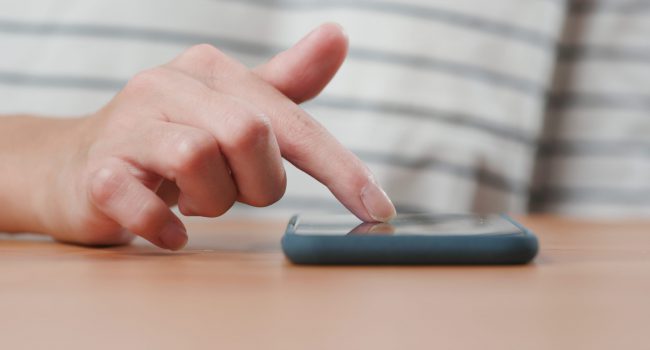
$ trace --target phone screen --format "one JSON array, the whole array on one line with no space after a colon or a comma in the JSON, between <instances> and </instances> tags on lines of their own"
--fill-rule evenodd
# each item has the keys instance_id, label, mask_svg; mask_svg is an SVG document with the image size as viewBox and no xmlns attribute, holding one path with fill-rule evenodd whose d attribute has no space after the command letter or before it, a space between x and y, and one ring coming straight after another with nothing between
<instances>
[{"instance_id":1,"label":"phone screen","mask_svg":"<svg viewBox=\"0 0 650 350\"><path fill-rule=\"evenodd\" d=\"M446 214L442 215L430 214L401 214L387 223L363 223L355 217L350 215L324 215L318 216L312 215L299 217L295 227L294 233L300 235L338 235L365 234L388 235L455 235L506 234L521 233L521 229L500 215Z\"/></svg>"}]
</instances>

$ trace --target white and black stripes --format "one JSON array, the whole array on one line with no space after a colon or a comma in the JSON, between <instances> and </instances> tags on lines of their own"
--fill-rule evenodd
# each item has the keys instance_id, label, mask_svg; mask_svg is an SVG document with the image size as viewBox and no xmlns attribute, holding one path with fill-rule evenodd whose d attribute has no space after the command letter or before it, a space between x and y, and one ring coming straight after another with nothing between
<instances>
[{"instance_id":1,"label":"white and black stripes","mask_svg":"<svg viewBox=\"0 0 650 350\"><path fill-rule=\"evenodd\" d=\"M512 40L544 50L552 48L555 44L555 38L537 30L515 25L507 22L507 20L491 20L478 15L473 15L436 6L431 1L428 5L410 4L405 2L393 1L347 0L324 1L311 0L225 0L240 2L277 9L280 8L287 11L316 11L324 9L353 9L365 12L378 12L395 16L403 16L408 18L421 19L463 28L489 35L494 35L503 39Z\"/></svg>"},{"instance_id":2,"label":"white and black stripes","mask_svg":"<svg viewBox=\"0 0 650 350\"><path fill-rule=\"evenodd\" d=\"M248 64L256 64L290 45L310 28L324 21L338 21L347 28L352 41L347 64L321 97L304 106L369 165L403 210L544 210L589 215L650 213L650 80L650 48L639 39L648 36L649 1L624 1L498 0L491 2L464 0L344 0L327 1L305 0L172 0L114 1L30 0L18 5L6 0L0 13L0 42L3 46L0 67L0 113L21 112L72 114L100 108L137 70L163 63L190 45L207 41ZM317 185L291 168L288 195L278 206L286 208L312 207L333 208L331 197Z\"/></svg>"},{"instance_id":3,"label":"white and black stripes","mask_svg":"<svg viewBox=\"0 0 650 350\"><path fill-rule=\"evenodd\" d=\"M184 47L201 43L209 43L237 55L250 55L260 57L267 57L283 49L263 42L256 42L224 37L216 35L205 35L157 29L119 26L112 26L89 24L50 23L29 23L4 20L0 19L0 32L41 36L77 36L104 39L130 40L150 42L162 42L177 45ZM348 55L349 59L379 62L383 64L397 65L420 70L432 70L481 82L489 85L511 90L517 93L529 94L535 97L543 96L546 87L527 79L469 64L421 55L410 55L394 52L363 48L352 47Z\"/></svg>"}]
</instances>

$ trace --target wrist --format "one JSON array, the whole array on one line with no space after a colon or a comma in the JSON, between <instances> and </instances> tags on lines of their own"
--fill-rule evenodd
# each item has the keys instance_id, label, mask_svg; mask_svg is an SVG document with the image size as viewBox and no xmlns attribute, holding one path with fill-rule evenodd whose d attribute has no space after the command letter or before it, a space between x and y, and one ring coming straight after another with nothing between
<instances>
[{"instance_id":1,"label":"wrist","mask_svg":"<svg viewBox=\"0 0 650 350\"><path fill-rule=\"evenodd\" d=\"M8 211L0 215L0 230L15 232L29 232L50 234L60 228L61 215L66 205L61 194L62 179L71 164L73 153L78 151L73 144L78 141L78 131L83 119L60 119L23 116L18 117L6 117L0 132L0 157L7 169L3 178L4 185L0 185L0 194L7 203Z\"/></svg>"},{"instance_id":2,"label":"wrist","mask_svg":"<svg viewBox=\"0 0 650 350\"><path fill-rule=\"evenodd\" d=\"M36 174L32 181L37 189L34 193L34 207L39 209L35 214L38 233L39 232L55 236L62 234L70 229L73 224L75 208L81 204L77 197L83 192L78 189L81 183L82 166L87 153L86 140L86 131L89 118L69 118L71 119L57 120L55 124L50 124L48 133L50 137L45 141L42 159L43 164L42 171Z\"/></svg>"}]
</instances>

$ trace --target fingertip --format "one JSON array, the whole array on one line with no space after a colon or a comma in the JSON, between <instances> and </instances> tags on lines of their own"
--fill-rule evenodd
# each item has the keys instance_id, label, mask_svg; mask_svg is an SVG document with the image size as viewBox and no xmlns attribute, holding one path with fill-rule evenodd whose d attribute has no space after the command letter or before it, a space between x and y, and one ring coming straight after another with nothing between
<instances>
[{"instance_id":1,"label":"fingertip","mask_svg":"<svg viewBox=\"0 0 650 350\"><path fill-rule=\"evenodd\" d=\"M254 69L255 73L265 81L269 83L296 103L301 103L318 95L332 79L344 61L348 51L348 36L340 24L329 22L321 25L314 29L294 46L272 58L269 62Z\"/></svg>"},{"instance_id":2,"label":"fingertip","mask_svg":"<svg viewBox=\"0 0 650 350\"><path fill-rule=\"evenodd\" d=\"M348 37L347 33L342 25L336 22L325 22L313 29L300 40L298 42L296 46L309 42L315 39L319 39L317 41L325 40L330 41L342 42L347 45Z\"/></svg>"},{"instance_id":3,"label":"fingertip","mask_svg":"<svg viewBox=\"0 0 650 350\"><path fill-rule=\"evenodd\" d=\"M159 239L162 244L162 247L173 251L180 250L187 244L188 238L184 225L179 221L174 220L165 225L159 236Z\"/></svg>"},{"instance_id":4,"label":"fingertip","mask_svg":"<svg viewBox=\"0 0 650 350\"><path fill-rule=\"evenodd\" d=\"M367 184L362 189L360 195L361 200L368 214L374 221L381 222L387 222L396 216L396 210L391 200L385 192L376 182L373 178L370 178Z\"/></svg>"},{"instance_id":5,"label":"fingertip","mask_svg":"<svg viewBox=\"0 0 650 350\"><path fill-rule=\"evenodd\" d=\"M326 53L333 57L337 58L333 63L340 65L347 54L349 43L349 37L343 26L335 22L326 22L318 27L307 36L304 41L312 41L318 46L321 53Z\"/></svg>"},{"instance_id":6,"label":"fingertip","mask_svg":"<svg viewBox=\"0 0 650 350\"><path fill-rule=\"evenodd\" d=\"M343 26L339 23L335 22L327 22L323 24L318 28L328 34L331 38L336 40L343 41L346 47L349 41L349 36L347 32Z\"/></svg>"}]
</instances>

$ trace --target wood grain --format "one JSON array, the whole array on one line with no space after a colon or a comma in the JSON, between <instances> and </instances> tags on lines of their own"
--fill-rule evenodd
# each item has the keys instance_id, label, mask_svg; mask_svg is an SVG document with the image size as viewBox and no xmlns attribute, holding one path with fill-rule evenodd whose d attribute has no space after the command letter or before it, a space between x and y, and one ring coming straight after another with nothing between
<instances>
[{"instance_id":1,"label":"wood grain","mask_svg":"<svg viewBox=\"0 0 650 350\"><path fill-rule=\"evenodd\" d=\"M215 349L263 348L274 349L547 349L568 348L603 349L650 349L650 222L590 222L541 216L520 218L540 237L541 253L532 265L503 267L303 267L290 265L282 255L278 244L285 222L204 220L189 222L191 242L183 252L165 252L140 241L128 247L96 249L53 243L46 238L0 235L0 338L3 349L40 348L91 349Z\"/></svg>"}]
</instances>

